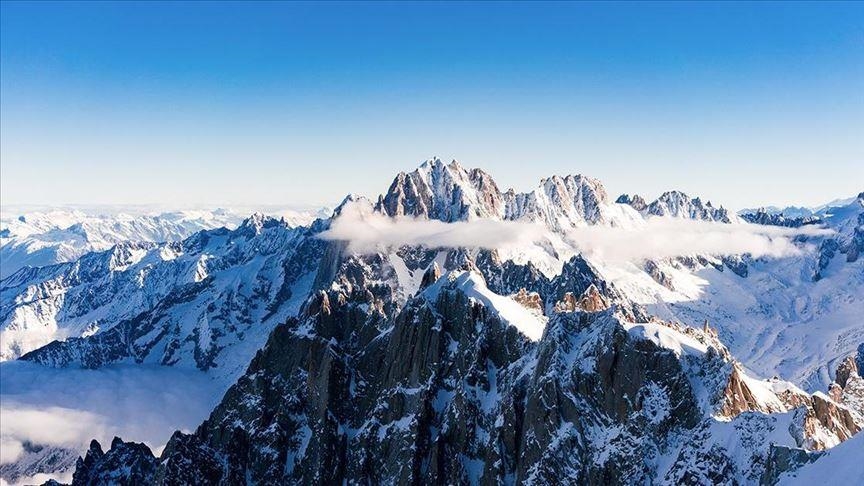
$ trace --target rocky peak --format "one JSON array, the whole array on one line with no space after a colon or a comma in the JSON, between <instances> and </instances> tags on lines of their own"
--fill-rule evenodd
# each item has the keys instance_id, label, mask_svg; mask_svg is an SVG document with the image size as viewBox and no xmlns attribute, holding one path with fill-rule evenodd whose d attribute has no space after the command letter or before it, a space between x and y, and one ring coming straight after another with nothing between
<instances>
[{"instance_id":1,"label":"rocky peak","mask_svg":"<svg viewBox=\"0 0 864 486\"><path fill-rule=\"evenodd\" d=\"M479 168L467 169L456 161L447 164L436 158L425 162L413 172L398 174L385 195L379 197L374 209L390 216L413 216L450 222L486 218L530 221L543 223L555 230L605 222L604 208L609 205L609 199L604 187L599 180L580 175L554 176L542 179L535 189L526 193L518 193L512 189L502 193L492 177Z\"/></svg>"},{"instance_id":2,"label":"rocky peak","mask_svg":"<svg viewBox=\"0 0 864 486\"><path fill-rule=\"evenodd\" d=\"M760 412L766 414L796 411L790 430L794 435L798 446L813 451L831 447L853 436L864 426L860 413L853 408L859 405L854 396L849 399L850 404L843 403L844 392L836 390L839 386L830 388L831 396L818 392L811 395L789 383L778 379L760 380L747 376L739 363L733 362L725 387L720 396L718 417L731 419L747 412ZM851 380L860 379L856 373Z\"/></svg>"},{"instance_id":3,"label":"rocky peak","mask_svg":"<svg viewBox=\"0 0 864 486\"><path fill-rule=\"evenodd\" d=\"M531 292L521 287L518 292L512 295L511 298L523 306L536 312L542 314L543 312L543 300L537 292Z\"/></svg>"},{"instance_id":4,"label":"rocky peak","mask_svg":"<svg viewBox=\"0 0 864 486\"><path fill-rule=\"evenodd\" d=\"M125 485L144 484L151 482L157 467L157 461L148 447L144 444L129 442L124 442L116 436L112 441L110 450L103 453L101 446L96 439L92 441L89 449L84 458L79 458L73 476L71 486L85 486L107 484L121 484Z\"/></svg>"},{"instance_id":5,"label":"rocky peak","mask_svg":"<svg viewBox=\"0 0 864 486\"><path fill-rule=\"evenodd\" d=\"M595 312L606 310L610 305L609 301L602 295L593 283L578 298L571 292L565 293L561 299L555 303L554 310L559 313L564 312L572 312L576 311Z\"/></svg>"},{"instance_id":6,"label":"rocky peak","mask_svg":"<svg viewBox=\"0 0 864 486\"><path fill-rule=\"evenodd\" d=\"M413 216L450 222L486 218L501 218L503 214L503 202L501 192L490 175L480 169L466 169L455 160L448 164L443 163L440 159L434 158L427 161L411 173L400 172L396 177L385 195L379 199L375 209L390 216Z\"/></svg>"},{"instance_id":7,"label":"rocky peak","mask_svg":"<svg viewBox=\"0 0 864 486\"><path fill-rule=\"evenodd\" d=\"M420 288L421 290L426 288L433 284L440 278L441 274L441 270L437 263L433 261L431 265L427 268L422 277Z\"/></svg>"},{"instance_id":8,"label":"rocky peak","mask_svg":"<svg viewBox=\"0 0 864 486\"><path fill-rule=\"evenodd\" d=\"M704 203L697 197L692 199L686 194L680 191L669 191L664 193L656 200L649 204L645 212L648 214L658 216L666 216L728 223L732 222L727 210L722 207L714 208L710 202Z\"/></svg>"},{"instance_id":9,"label":"rocky peak","mask_svg":"<svg viewBox=\"0 0 864 486\"><path fill-rule=\"evenodd\" d=\"M256 212L241 223L237 230L237 234L241 236L252 237L256 236L262 233L263 230L284 225L284 220L279 219Z\"/></svg>"},{"instance_id":10,"label":"rocky peak","mask_svg":"<svg viewBox=\"0 0 864 486\"><path fill-rule=\"evenodd\" d=\"M733 418L745 412L756 411L769 414L787 411L788 407L781 400L765 400L766 393L760 394L761 388L757 388L755 382L747 376L738 363L733 363L720 403L719 416L727 418Z\"/></svg>"},{"instance_id":11,"label":"rocky peak","mask_svg":"<svg viewBox=\"0 0 864 486\"><path fill-rule=\"evenodd\" d=\"M861 376L855 356L846 356L838 366L835 376L835 381L829 389L829 395L834 401L847 407L852 413L858 426L864 428L864 380Z\"/></svg>"},{"instance_id":12,"label":"rocky peak","mask_svg":"<svg viewBox=\"0 0 864 486\"><path fill-rule=\"evenodd\" d=\"M608 203L608 195L600 181L581 175L570 175L563 177L556 175L542 180L537 188L527 193L516 193L509 190L504 196L506 203L506 219L542 222L554 230L568 229L575 226L600 223L604 221L603 209Z\"/></svg>"},{"instance_id":13,"label":"rocky peak","mask_svg":"<svg viewBox=\"0 0 864 486\"><path fill-rule=\"evenodd\" d=\"M823 393L817 392L811 396L810 402L801 415L801 430L803 434L803 440L799 444L809 450L824 450L850 438L861 430L862 426L856 419L856 415L849 408L839 404Z\"/></svg>"},{"instance_id":14,"label":"rocky peak","mask_svg":"<svg viewBox=\"0 0 864 486\"><path fill-rule=\"evenodd\" d=\"M607 309L610 305L607 299L602 295L594 284L591 284L582 295L577 303L577 307L588 312L596 312Z\"/></svg>"},{"instance_id":15,"label":"rocky peak","mask_svg":"<svg viewBox=\"0 0 864 486\"><path fill-rule=\"evenodd\" d=\"M771 213L763 208L759 208L756 212L748 212L740 214L741 218L748 222L756 224L790 227L800 227L806 225L821 223L821 219L817 216L810 215L804 216L788 217L782 213Z\"/></svg>"},{"instance_id":16,"label":"rocky peak","mask_svg":"<svg viewBox=\"0 0 864 486\"><path fill-rule=\"evenodd\" d=\"M333 212L333 216L339 216L347 206L352 205L359 208L363 211L367 210L372 211L373 206L370 200L364 196L352 193L347 195L336 207ZM377 205L381 204L381 198L379 195L379 201L375 204Z\"/></svg>"},{"instance_id":17,"label":"rocky peak","mask_svg":"<svg viewBox=\"0 0 864 486\"><path fill-rule=\"evenodd\" d=\"M855 358L850 355L843 359L838 366L835 373L835 382L841 386L839 387L846 387L849 380L859 376L859 372Z\"/></svg>"},{"instance_id":18,"label":"rocky peak","mask_svg":"<svg viewBox=\"0 0 864 486\"><path fill-rule=\"evenodd\" d=\"M629 205L639 212L644 212L647 208L648 204L641 195L635 194L631 196L627 194L623 194L617 198L615 202L619 204L625 204Z\"/></svg>"}]
</instances>

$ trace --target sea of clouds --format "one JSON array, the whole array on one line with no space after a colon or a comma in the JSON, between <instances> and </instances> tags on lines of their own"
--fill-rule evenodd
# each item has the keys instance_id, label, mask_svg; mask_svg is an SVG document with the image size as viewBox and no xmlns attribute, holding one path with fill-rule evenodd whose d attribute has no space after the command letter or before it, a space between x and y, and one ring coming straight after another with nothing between
<instances>
[{"instance_id":1,"label":"sea of clouds","mask_svg":"<svg viewBox=\"0 0 864 486\"><path fill-rule=\"evenodd\" d=\"M592 226L574 228L553 237L560 238L579 252L609 260L634 261L697 254L726 255L747 253L755 257L781 257L799 254L802 246L792 241L799 236L830 235L830 230L812 226L790 228L743 223L730 224L684 219L652 217L642 223L626 227ZM549 229L537 223L486 219L450 223L409 217L390 217L373 211L367 206L360 203L348 203L321 238L347 242L349 252L369 253L407 245L421 245L434 248L467 247L492 249L514 246L541 244L552 236Z\"/></svg>"}]
</instances>

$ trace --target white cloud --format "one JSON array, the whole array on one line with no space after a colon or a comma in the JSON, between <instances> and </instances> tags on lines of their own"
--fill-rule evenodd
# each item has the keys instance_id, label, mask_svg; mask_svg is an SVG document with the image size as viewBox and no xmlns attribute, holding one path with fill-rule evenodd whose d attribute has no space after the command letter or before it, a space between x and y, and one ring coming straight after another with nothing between
<instances>
[{"instance_id":1,"label":"white cloud","mask_svg":"<svg viewBox=\"0 0 864 486\"><path fill-rule=\"evenodd\" d=\"M515 245L529 245L541 239L546 231L542 226L528 223L490 220L488 219L465 222L446 223L436 220L426 220L409 217L400 217L392 218L371 211L370 207L355 203L349 203L344 206L340 215L332 223L330 229L321 234L323 239L347 241L349 251L364 253L405 245L422 245L430 247L461 247L494 248Z\"/></svg>"},{"instance_id":2,"label":"white cloud","mask_svg":"<svg viewBox=\"0 0 864 486\"><path fill-rule=\"evenodd\" d=\"M61 473L51 473L53 474L38 473L32 476L23 477L19 477L16 482L11 484L0 478L0 486L22 486L27 485L42 484L52 479L62 484L71 484L74 472L74 468Z\"/></svg>"},{"instance_id":3,"label":"white cloud","mask_svg":"<svg viewBox=\"0 0 864 486\"><path fill-rule=\"evenodd\" d=\"M831 231L809 226L798 228L788 228L750 224L729 224L682 219L660 218L650 218L641 226L627 229L596 226L575 229L567 233L565 239L578 250L604 259L634 261L697 254L723 255L748 253L755 257L782 257L800 254L801 248L791 241L796 235L829 235Z\"/></svg>"},{"instance_id":4,"label":"white cloud","mask_svg":"<svg viewBox=\"0 0 864 486\"><path fill-rule=\"evenodd\" d=\"M0 464L15 462L23 451L23 442L28 441L34 444L67 447L74 447L93 438L102 438L106 437L104 420L97 415L84 411L52 406L41 409L32 408L13 403L4 403L0 410L0 421L3 425L0 440L3 451L0 455Z\"/></svg>"},{"instance_id":5,"label":"white cloud","mask_svg":"<svg viewBox=\"0 0 864 486\"><path fill-rule=\"evenodd\" d=\"M801 250L791 239L798 235L825 235L831 231L810 226L790 228L749 224L726 224L683 219L651 218L642 224L629 228L595 226L571 229L562 236L573 250L609 260L639 260L695 254L723 255L749 253L756 257L766 256L779 257L798 254ZM349 251L367 253L405 245L421 245L432 247L504 248L542 244L550 237L549 230L535 223L491 220L487 219L453 223L404 217L391 218L372 211L368 205L354 203L345 205L341 214L333 222L330 229L320 236L325 239L347 241Z\"/></svg>"}]
</instances>

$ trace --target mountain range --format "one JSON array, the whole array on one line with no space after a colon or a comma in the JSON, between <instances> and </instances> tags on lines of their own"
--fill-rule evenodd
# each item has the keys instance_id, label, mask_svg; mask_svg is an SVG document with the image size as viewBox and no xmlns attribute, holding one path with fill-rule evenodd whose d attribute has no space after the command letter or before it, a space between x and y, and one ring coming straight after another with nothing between
<instances>
[{"instance_id":1,"label":"mountain range","mask_svg":"<svg viewBox=\"0 0 864 486\"><path fill-rule=\"evenodd\" d=\"M4 431L0 477L9 483L53 477L72 484L286 484L329 483L542 484L792 484L829 470L864 480L862 465L842 458L862 453L858 432L864 425L864 324L864 195L806 213L765 210L737 213L673 190L650 202L638 194L610 198L600 181L580 175L550 176L526 193L500 189L487 172L432 158L413 171L396 175L386 193L373 200L351 195L331 213L305 223L255 214L229 229L226 215L214 214L183 226L188 217L110 220L81 239L45 235L54 232L79 234L85 226L24 217L30 231L4 225L3 265L9 244L17 266L0 279L0 363L4 417L61 411L65 421L90 419L98 433L32 433L38 428ZM20 257L46 248L26 241L63 241L48 259ZM128 406L112 403L109 387L130 398ZM353 246L354 238L380 243L371 248ZM150 424L146 433L129 426L138 420ZM409 237L422 229L422 242Z\"/></svg>"},{"instance_id":2,"label":"mountain range","mask_svg":"<svg viewBox=\"0 0 864 486\"><path fill-rule=\"evenodd\" d=\"M0 278L5 277L26 266L36 267L76 260L88 252L106 250L119 243L180 241L199 231L223 227L235 228L250 214L234 209L193 209L167 212L148 207L110 208L102 206L90 207L41 208L40 207L4 207L0 224L0 259L3 263L0 273ZM326 208L295 208L269 207L268 214L277 214L293 225L307 224L319 216L328 214Z\"/></svg>"}]
</instances>

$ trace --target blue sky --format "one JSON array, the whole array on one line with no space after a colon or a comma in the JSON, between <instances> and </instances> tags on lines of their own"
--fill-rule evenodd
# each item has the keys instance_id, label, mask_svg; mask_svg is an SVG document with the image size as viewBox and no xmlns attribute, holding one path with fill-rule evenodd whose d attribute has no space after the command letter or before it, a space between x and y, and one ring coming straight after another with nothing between
<instances>
[{"instance_id":1,"label":"blue sky","mask_svg":"<svg viewBox=\"0 0 864 486\"><path fill-rule=\"evenodd\" d=\"M0 19L0 192L3 204L252 204L335 203L349 191L374 196L386 189L393 175L435 155L488 169L502 186L525 191L550 174L581 173L602 179L613 196L626 191L652 197L667 189L680 189L735 208L763 204L814 204L864 191L864 4L858 3L501 3L330 3L317 5L293 3L2 3Z\"/></svg>"}]
</instances>

